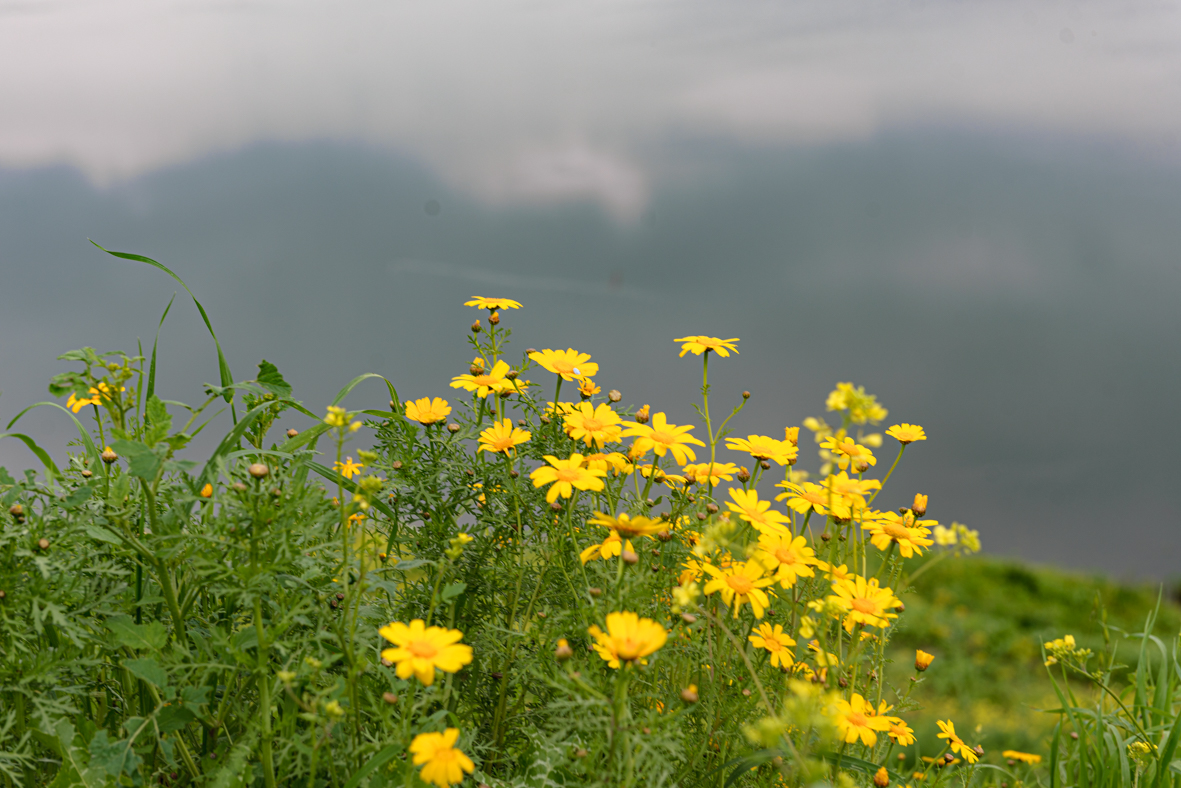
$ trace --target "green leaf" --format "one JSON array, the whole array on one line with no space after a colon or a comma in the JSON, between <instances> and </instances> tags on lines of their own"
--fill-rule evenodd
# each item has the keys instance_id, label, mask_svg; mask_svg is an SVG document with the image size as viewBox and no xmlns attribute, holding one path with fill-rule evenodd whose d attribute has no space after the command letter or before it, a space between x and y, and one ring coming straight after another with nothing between
<instances>
[{"instance_id":1,"label":"green leaf","mask_svg":"<svg viewBox=\"0 0 1181 788\"><path fill-rule=\"evenodd\" d=\"M156 723L160 733L169 733L183 728L198 718L188 707L173 704L162 707L156 715Z\"/></svg>"},{"instance_id":2,"label":"green leaf","mask_svg":"<svg viewBox=\"0 0 1181 788\"><path fill-rule=\"evenodd\" d=\"M134 676L163 689L168 686L166 671L151 657L128 659L124 660L123 664Z\"/></svg>"},{"instance_id":3,"label":"green leaf","mask_svg":"<svg viewBox=\"0 0 1181 788\"><path fill-rule=\"evenodd\" d=\"M304 463L323 477L333 482L338 482L347 490L353 493L358 492L359 488L357 484L351 480L345 478L335 471L328 468L320 464L309 460ZM372 506L388 516L391 520L395 519L393 513L386 504L374 498L369 500Z\"/></svg>"},{"instance_id":4,"label":"green leaf","mask_svg":"<svg viewBox=\"0 0 1181 788\"><path fill-rule=\"evenodd\" d=\"M129 471L131 475L149 482L154 481L163 461L161 454L141 442L120 439L112 442L112 447L119 455L129 459ZM167 452L167 447L163 447L163 451Z\"/></svg>"},{"instance_id":5,"label":"green leaf","mask_svg":"<svg viewBox=\"0 0 1181 788\"><path fill-rule=\"evenodd\" d=\"M86 501L90 498L94 490L93 486L89 485L83 485L74 490L63 502L63 507L71 509L77 507Z\"/></svg>"},{"instance_id":6,"label":"green leaf","mask_svg":"<svg viewBox=\"0 0 1181 788\"><path fill-rule=\"evenodd\" d=\"M117 536L107 529L100 526L87 524L83 528L91 538L114 545L122 545L122 541Z\"/></svg>"},{"instance_id":7,"label":"green leaf","mask_svg":"<svg viewBox=\"0 0 1181 788\"><path fill-rule=\"evenodd\" d=\"M157 650L163 647L167 641L167 632L163 624L158 621L153 621L146 624L136 624L130 616L120 614L109 617L106 623L118 645L130 647L135 650Z\"/></svg>"},{"instance_id":8,"label":"green leaf","mask_svg":"<svg viewBox=\"0 0 1181 788\"><path fill-rule=\"evenodd\" d=\"M146 409L147 423L150 425L144 434L144 443L149 447L153 447L167 436L171 429L172 421L165 404L153 393L147 400Z\"/></svg>"},{"instance_id":9,"label":"green leaf","mask_svg":"<svg viewBox=\"0 0 1181 788\"><path fill-rule=\"evenodd\" d=\"M91 765L104 771L111 777L117 777L125 772L133 775L142 761L134 750L130 739L111 742L105 729L100 729L89 744L90 761Z\"/></svg>"},{"instance_id":10,"label":"green leaf","mask_svg":"<svg viewBox=\"0 0 1181 788\"><path fill-rule=\"evenodd\" d=\"M95 242L91 241L95 246L113 256L124 259L141 262L153 266L169 275L182 286L194 301L211 336L214 340L217 352L221 386L227 387L233 384L233 378L221 348L220 343L212 327L208 316L200 302L197 300L183 280L168 268L155 260L135 254L110 251ZM227 392L224 396L226 403L230 402L233 396L231 392Z\"/></svg>"},{"instance_id":11,"label":"green leaf","mask_svg":"<svg viewBox=\"0 0 1181 788\"><path fill-rule=\"evenodd\" d=\"M154 394L155 388L155 382L157 363L157 349L160 330L164 321L167 316L176 296L175 291L173 295L170 299L159 322L154 342L150 361L149 374L146 386L146 393L149 401Z\"/></svg>"},{"instance_id":12,"label":"green leaf","mask_svg":"<svg viewBox=\"0 0 1181 788\"><path fill-rule=\"evenodd\" d=\"M13 437L23 442L41 461L45 467L50 480L56 476L60 476L60 472L55 464L46 451L39 446L32 438L26 435L17 433L2 433L0 438Z\"/></svg>"},{"instance_id":13,"label":"green leaf","mask_svg":"<svg viewBox=\"0 0 1181 788\"><path fill-rule=\"evenodd\" d=\"M280 397L290 397L292 393L292 388L285 380L274 364L263 359L258 366L259 373L256 379L258 384Z\"/></svg>"},{"instance_id":14,"label":"green leaf","mask_svg":"<svg viewBox=\"0 0 1181 788\"><path fill-rule=\"evenodd\" d=\"M394 744L388 746L373 756L362 768L355 772L343 788L358 788L365 778L401 752L403 748L401 744Z\"/></svg>"},{"instance_id":15,"label":"green leaf","mask_svg":"<svg viewBox=\"0 0 1181 788\"><path fill-rule=\"evenodd\" d=\"M441 592L441 600L445 603L458 596L466 590L466 583L461 582L458 582L447 585Z\"/></svg>"},{"instance_id":16,"label":"green leaf","mask_svg":"<svg viewBox=\"0 0 1181 788\"><path fill-rule=\"evenodd\" d=\"M187 686L182 689L181 694L181 702L188 707L197 707L207 703L211 687L204 685L201 686Z\"/></svg>"}]
</instances>

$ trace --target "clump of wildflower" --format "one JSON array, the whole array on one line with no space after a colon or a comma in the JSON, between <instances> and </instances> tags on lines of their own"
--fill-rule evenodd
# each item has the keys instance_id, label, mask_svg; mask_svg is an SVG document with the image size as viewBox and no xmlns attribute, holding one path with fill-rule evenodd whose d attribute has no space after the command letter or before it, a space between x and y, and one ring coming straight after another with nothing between
<instances>
[{"instance_id":1,"label":"clump of wildflower","mask_svg":"<svg viewBox=\"0 0 1181 788\"><path fill-rule=\"evenodd\" d=\"M645 658L661 648L667 640L667 631L655 621L640 617L633 612L624 612L609 613L606 618L606 633L596 625L591 626L587 631L595 640L594 649L608 664L610 668L618 668L625 663L648 664Z\"/></svg>"},{"instance_id":2,"label":"clump of wildflower","mask_svg":"<svg viewBox=\"0 0 1181 788\"><path fill-rule=\"evenodd\" d=\"M829 395L826 402L826 408L830 411L846 411L851 422L856 424L877 423L887 417L888 411L877 402L874 396L866 393L863 387L854 387L852 383L837 383L836 388Z\"/></svg>"},{"instance_id":3,"label":"clump of wildflower","mask_svg":"<svg viewBox=\"0 0 1181 788\"><path fill-rule=\"evenodd\" d=\"M464 635L458 630L449 630L436 626L426 627L422 620L414 619L409 625L399 622L393 622L379 629L379 634L396 646L382 651L382 658L396 665L396 675L404 680L413 675L425 686L433 685L436 669L453 674L472 661L472 648L459 642Z\"/></svg>"},{"instance_id":4,"label":"clump of wildflower","mask_svg":"<svg viewBox=\"0 0 1181 788\"><path fill-rule=\"evenodd\" d=\"M701 594L701 589L697 582L690 580L674 588L672 592L674 603L672 609L673 613L678 613L687 608L692 608L696 606L697 600Z\"/></svg>"},{"instance_id":5,"label":"clump of wildflower","mask_svg":"<svg viewBox=\"0 0 1181 788\"><path fill-rule=\"evenodd\" d=\"M434 785L438 788L448 788L463 781L465 773L471 774L475 768L474 763L460 750L455 747L460 731L455 728L447 728L443 733L431 732L418 734L412 741L409 748L415 766L421 766L420 776L423 781Z\"/></svg>"},{"instance_id":6,"label":"clump of wildflower","mask_svg":"<svg viewBox=\"0 0 1181 788\"><path fill-rule=\"evenodd\" d=\"M870 450L847 436L841 437L835 435L826 438L820 447L833 453L836 457L838 466L843 470L849 468L852 463L855 470L865 464L871 466L876 465L877 460Z\"/></svg>"},{"instance_id":7,"label":"clump of wildflower","mask_svg":"<svg viewBox=\"0 0 1181 788\"><path fill-rule=\"evenodd\" d=\"M683 343L679 357L683 357L691 351L695 356L712 351L724 358L729 357L730 352L739 354L734 344L741 340L737 338L723 339L706 336L686 336L673 341Z\"/></svg>"},{"instance_id":8,"label":"clump of wildflower","mask_svg":"<svg viewBox=\"0 0 1181 788\"><path fill-rule=\"evenodd\" d=\"M445 555L452 560L458 560L462 553L465 546L475 539L469 533L461 532L449 540L449 549L445 551Z\"/></svg>"},{"instance_id":9,"label":"clump of wildflower","mask_svg":"<svg viewBox=\"0 0 1181 788\"><path fill-rule=\"evenodd\" d=\"M339 429L347 426L349 422L348 412L345 408L337 406L328 406L326 415L324 421L328 426Z\"/></svg>"},{"instance_id":10,"label":"clump of wildflower","mask_svg":"<svg viewBox=\"0 0 1181 788\"><path fill-rule=\"evenodd\" d=\"M1084 663L1091 655L1091 650L1078 648L1074 637L1068 634L1063 637L1044 643L1044 648L1049 654L1045 662L1046 667L1061 662L1072 662L1080 664Z\"/></svg>"}]
</instances>

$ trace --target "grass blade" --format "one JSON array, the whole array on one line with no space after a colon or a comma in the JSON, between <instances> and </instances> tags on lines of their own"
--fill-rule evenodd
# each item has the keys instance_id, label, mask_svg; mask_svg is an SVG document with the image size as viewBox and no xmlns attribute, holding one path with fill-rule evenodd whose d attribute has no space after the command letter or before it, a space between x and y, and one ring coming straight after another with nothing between
<instances>
[{"instance_id":1,"label":"grass blade","mask_svg":"<svg viewBox=\"0 0 1181 788\"><path fill-rule=\"evenodd\" d=\"M60 471L47 452L42 448L30 437L24 434L18 433L2 433L0 438L12 437L22 441L42 462L46 469L51 484L54 477L61 475Z\"/></svg>"},{"instance_id":2,"label":"grass blade","mask_svg":"<svg viewBox=\"0 0 1181 788\"><path fill-rule=\"evenodd\" d=\"M164 321L168 314L175 299L175 293L174 293L160 319L155 337L150 361L149 372L146 388L146 399L150 399L154 393L155 389L155 381L157 365L157 350L159 334Z\"/></svg>"},{"instance_id":3,"label":"grass blade","mask_svg":"<svg viewBox=\"0 0 1181 788\"><path fill-rule=\"evenodd\" d=\"M390 760L402 750L402 746L398 744L388 746L376 754L359 770L355 773L345 785L344 788L358 788L367 776Z\"/></svg>"}]
</instances>

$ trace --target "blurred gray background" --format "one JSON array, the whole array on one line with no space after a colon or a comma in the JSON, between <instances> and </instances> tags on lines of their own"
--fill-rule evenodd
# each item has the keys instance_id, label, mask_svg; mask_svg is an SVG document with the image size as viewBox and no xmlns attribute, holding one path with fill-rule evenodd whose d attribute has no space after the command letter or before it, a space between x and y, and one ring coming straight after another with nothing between
<instances>
[{"instance_id":1,"label":"blurred gray background","mask_svg":"<svg viewBox=\"0 0 1181 788\"><path fill-rule=\"evenodd\" d=\"M979 528L987 551L1131 576L1176 577L1180 566L1176 465L1181 347L1181 18L1167 3L967 2L463 2L0 2L0 419L41 398L64 350L150 347L158 318L177 285L160 271L104 255L86 241L157 258L180 274L206 306L238 379L252 378L259 359L275 361L306 405L318 412L351 377L370 370L391 377L403 396L450 396L449 378L466 371L470 294L516 297L526 308L506 315L518 347L573 347L594 355L601 385L692 424L700 360L678 359L673 337L699 333L741 338L740 356L716 362L716 403L754 391L736 431L772 433L823 411L824 398L837 380L862 384L890 409L890 420L922 423L931 439L910 449L881 503L902 506L916 491L931 494L930 516ZM195 309L182 290L160 336L162 394L194 403L217 377L216 356ZM40 408L17 424L61 457L73 428L60 413ZM0 462L12 470L37 464L22 443L0 440ZM366 383L348 401L356 408L385 403L384 386ZM811 443L805 439L802 466L816 468Z\"/></svg>"}]
</instances>

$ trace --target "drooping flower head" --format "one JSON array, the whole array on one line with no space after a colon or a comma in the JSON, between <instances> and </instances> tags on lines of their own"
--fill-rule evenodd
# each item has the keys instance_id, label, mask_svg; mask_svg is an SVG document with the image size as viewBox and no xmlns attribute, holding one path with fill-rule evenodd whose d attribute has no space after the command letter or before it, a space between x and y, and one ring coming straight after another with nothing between
<instances>
[{"instance_id":1,"label":"drooping flower head","mask_svg":"<svg viewBox=\"0 0 1181 788\"><path fill-rule=\"evenodd\" d=\"M686 336L673 341L683 343L679 357L683 357L691 351L695 356L712 351L723 358L727 358L731 352L739 354L734 344L741 340L737 338L723 339L706 336Z\"/></svg>"},{"instance_id":2,"label":"drooping flower head","mask_svg":"<svg viewBox=\"0 0 1181 788\"><path fill-rule=\"evenodd\" d=\"M738 617L742 604L749 603L756 618L762 618L766 608L770 606L770 600L763 588L775 582L773 577L764 577L766 570L762 563L755 560L744 562L734 562L725 567L720 568L708 563L701 564L701 568L713 578L704 587L704 594L720 593L724 602L732 608L734 617Z\"/></svg>"},{"instance_id":3,"label":"drooping flower head","mask_svg":"<svg viewBox=\"0 0 1181 788\"><path fill-rule=\"evenodd\" d=\"M489 298L477 296L472 296L472 300L465 302L465 306L487 309L493 311L500 309L517 309L521 308L522 304L512 299L500 298Z\"/></svg>"},{"instance_id":4,"label":"drooping flower head","mask_svg":"<svg viewBox=\"0 0 1181 788\"><path fill-rule=\"evenodd\" d=\"M422 767L420 774L421 779L440 788L448 788L463 781L465 772L469 774L475 770L474 763L460 750L455 747L460 731L455 728L447 728L444 733L430 732L418 734L411 742L409 749L413 757L414 765Z\"/></svg>"},{"instance_id":5,"label":"drooping flower head","mask_svg":"<svg viewBox=\"0 0 1181 788\"><path fill-rule=\"evenodd\" d=\"M976 763L979 757L976 751L965 743L956 733L953 722L950 720L945 721L937 720L937 724L941 732L937 734L937 738L946 739L951 750L969 763Z\"/></svg>"},{"instance_id":6,"label":"drooping flower head","mask_svg":"<svg viewBox=\"0 0 1181 788\"><path fill-rule=\"evenodd\" d=\"M660 649L667 641L667 631L658 623L649 619L639 617L635 612L610 612L606 617L607 632L603 632L598 626L591 626L587 632L595 638L594 649L607 662L610 668L619 668L624 663L635 663L646 664L646 657Z\"/></svg>"},{"instance_id":7,"label":"drooping flower head","mask_svg":"<svg viewBox=\"0 0 1181 788\"><path fill-rule=\"evenodd\" d=\"M592 545L580 552L580 560L583 565L592 560L608 560L614 557L621 556L623 550L635 553L632 543L628 540L625 544L618 532L612 531L601 543Z\"/></svg>"},{"instance_id":8,"label":"drooping flower head","mask_svg":"<svg viewBox=\"0 0 1181 788\"><path fill-rule=\"evenodd\" d=\"M429 398L425 397L412 401L406 401L405 406L405 415L407 419L427 425L445 420L452 410L447 401L439 397Z\"/></svg>"},{"instance_id":9,"label":"drooping flower head","mask_svg":"<svg viewBox=\"0 0 1181 788\"><path fill-rule=\"evenodd\" d=\"M622 434L622 421L616 412L606 403L601 403L596 407L587 402L581 402L571 408L563 417L564 428L571 439L584 441L586 445L601 448L606 444L620 441Z\"/></svg>"},{"instance_id":10,"label":"drooping flower head","mask_svg":"<svg viewBox=\"0 0 1181 788\"><path fill-rule=\"evenodd\" d=\"M550 465L540 467L533 471L530 477L535 487L539 488L547 484L551 485L546 496L547 502L552 503L559 497L571 498L574 488L584 491L600 491L605 487L601 477L608 475L606 470L584 467L584 457L579 454L573 454L567 459L561 459L546 454L544 458Z\"/></svg>"},{"instance_id":11,"label":"drooping flower head","mask_svg":"<svg viewBox=\"0 0 1181 788\"><path fill-rule=\"evenodd\" d=\"M735 463L714 462L687 465L682 469L682 473L688 481L700 485L707 485L716 486L722 481L732 481L739 468Z\"/></svg>"},{"instance_id":12,"label":"drooping flower head","mask_svg":"<svg viewBox=\"0 0 1181 788\"><path fill-rule=\"evenodd\" d=\"M726 447L731 450L746 452L756 459L773 461L781 466L793 464L798 456L798 447L790 442L777 440L767 436L755 435L749 435L747 439L727 439Z\"/></svg>"},{"instance_id":13,"label":"drooping flower head","mask_svg":"<svg viewBox=\"0 0 1181 788\"><path fill-rule=\"evenodd\" d=\"M677 464L683 465L696 459L694 451L690 448L689 444L705 446L704 442L688 434L694 427L690 425L679 426L668 423L664 412L658 412L652 416L650 424L630 424L624 429L623 436L636 436L633 447L640 455L652 449L658 457L662 457L671 452Z\"/></svg>"},{"instance_id":14,"label":"drooping flower head","mask_svg":"<svg viewBox=\"0 0 1181 788\"><path fill-rule=\"evenodd\" d=\"M495 423L481 432L479 438L479 447L477 451L486 451L494 453L511 453L514 447L530 440L532 436L529 431L514 427L512 420L506 418L501 422Z\"/></svg>"},{"instance_id":15,"label":"drooping flower head","mask_svg":"<svg viewBox=\"0 0 1181 788\"><path fill-rule=\"evenodd\" d=\"M382 651L381 657L396 664L396 675L405 680L414 674L423 685L429 686L433 684L436 669L453 674L472 661L472 648L459 642L464 635L458 630L449 630L436 626L426 627L422 620L414 619L409 625L399 622L393 622L379 629L379 634L396 646Z\"/></svg>"},{"instance_id":16,"label":"drooping flower head","mask_svg":"<svg viewBox=\"0 0 1181 788\"><path fill-rule=\"evenodd\" d=\"M548 349L529 353L529 358L551 373L559 375L563 380L568 382L583 377L594 377L598 372L598 364L590 361L591 355L570 349L564 351Z\"/></svg>"}]
</instances>

